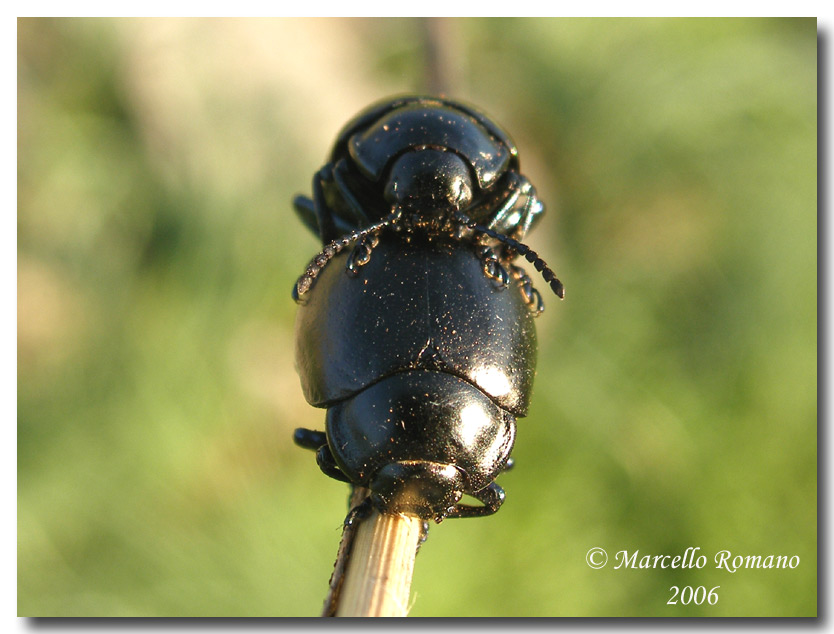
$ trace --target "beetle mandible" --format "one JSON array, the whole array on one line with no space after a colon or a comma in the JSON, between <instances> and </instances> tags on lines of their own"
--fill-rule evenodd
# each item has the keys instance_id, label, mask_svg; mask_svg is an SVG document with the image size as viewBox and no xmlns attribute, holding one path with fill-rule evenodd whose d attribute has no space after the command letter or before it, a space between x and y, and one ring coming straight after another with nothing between
<instances>
[{"instance_id":1,"label":"beetle mandible","mask_svg":"<svg viewBox=\"0 0 834 634\"><path fill-rule=\"evenodd\" d=\"M379 102L357 115L340 131L327 164L313 177L313 199L297 196L293 204L303 223L320 237L324 246L297 281L292 294L298 303L296 359L305 398L314 406L326 408L326 432L297 428L294 438L298 445L316 451L317 464L327 476L370 489L370 503L384 512L409 512L426 520L494 514L504 501L504 490L493 480L511 465L517 418L527 414L536 361L535 317L544 309L542 298L523 269L513 263L520 254L531 262L558 297L564 297L564 286L536 253L520 242L545 211L532 185L519 171L518 151L506 132L474 108L445 98L405 96ZM480 501L480 505L461 503L464 493Z\"/></svg>"}]
</instances>

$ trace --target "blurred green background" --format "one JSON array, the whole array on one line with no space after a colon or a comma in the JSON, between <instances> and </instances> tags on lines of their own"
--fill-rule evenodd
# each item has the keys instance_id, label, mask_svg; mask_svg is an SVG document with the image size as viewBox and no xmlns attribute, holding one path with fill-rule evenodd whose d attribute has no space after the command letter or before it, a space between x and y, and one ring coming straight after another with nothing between
<instances>
[{"instance_id":1,"label":"blurred green background","mask_svg":"<svg viewBox=\"0 0 834 634\"><path fill-rule=\"evenodd\" d=\"M461 19L432 25L451 96L474 102L508 129L519 145L522 165L550 210L529 240L567 284L567 300L550 299L539 322L539 365L530 416L519 423L515 470L501 477L508 501L495 517L435 525L418 557L413 587L413 616L808 616L816 614L816 343L816 20L808 19ZM290 210L291 196L306 193L340 126L369 102L426 87L426 24L418 20L21 19L18 23L18 614L45 616L299 616L319 614L339 540L348 487L320 474L312 454L292 446L293 427L323 427L323 412L305 404L294 368L292 284L319 246ZM710 562L700 570L592 570L584 563L587 550L675 555L697 546ZM794 570L716 570L711 557L725 548L735 555L798 555L802 563ZM672 586L719 586L717 606L668 606Z\"/></svg>"}]
</instances>

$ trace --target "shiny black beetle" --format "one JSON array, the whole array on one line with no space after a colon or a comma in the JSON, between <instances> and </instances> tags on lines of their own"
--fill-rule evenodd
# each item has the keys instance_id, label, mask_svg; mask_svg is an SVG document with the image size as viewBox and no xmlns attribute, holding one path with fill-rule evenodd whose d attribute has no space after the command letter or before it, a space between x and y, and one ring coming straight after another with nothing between
<instances>
[{"instance_id":1,"label":"shiny black beetle","mask_svg":"<svg viewBox=\"0 0 834 634\"><path fill-rule=\"evenodd\" d=\"M313 200L297 196L295 207L302 220L325 244L292 290L298 304L296 358L305 397L314 406L326 408L326 433L297 428L295 442L317 452L317 463L326 475L371 490L370 502L384 512L412 512L425 519L482 516L496 512L505 496L493 479L510 466L517 419L527 413L535 368L536 344L533 318L543 310L542 299L523 270L512 263L519 254L532 263L558 296L564 297L563 286L538 255L520 241L545 210L528 180L520 174L517 150L507 134L477 110L447 99L408 96L382 102L358 114L339 134L329 161L313 178ZM475 497L482 505L461 504L463 494Z\"/></svg>"}]
</instances>

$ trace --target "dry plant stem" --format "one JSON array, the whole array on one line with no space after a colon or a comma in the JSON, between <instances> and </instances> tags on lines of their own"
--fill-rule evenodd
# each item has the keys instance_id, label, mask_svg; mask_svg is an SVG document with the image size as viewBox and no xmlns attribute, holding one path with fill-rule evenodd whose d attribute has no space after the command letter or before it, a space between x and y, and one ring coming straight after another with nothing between
<instances>
[{"instance_id":1,"label":"dry plant stem","mask_svg":"<svg viewBox=\"0 0 834 634\"><path fill-rule=\"evenodd\" d=\"M403 616L407 614L409 596L415 558L421 535L421 520L414 516L395 514L381 514L375 509L370 516L362 520L353 539L339 595L335 614L340 617L363 616Z\"/></svg>"},{"instance_id":2,"label":"dry plant stem","mask_svg":"<svg viewBox=\"0 0 834 634\"><path fill-rule=\"evenodd\" d=\"M423 84L424 89L427 93L437 95L448 95L450 91L460 91L462 86L461 79L461 63L462 57L454 44L458 39L454 22L448 18L428 17L421 20L425 73Z\"/></svg>"},{"instance_id":3,"label":"dry plant stem","mask_svg":"<svg viewBox=\"0 0 834 634\"><path fill-rule=\"evenodd\" d=\"M328 594L325 600L321 617L334 617L338 608L341 590L343 586L347 564L350 557L358 528L360 524L357 520L351 527L344 526L333 572L330 577ZM355 487L352 492L349 504L351 511L359 506L371 492L367 488Z\"/></svg>"}]
</instances>

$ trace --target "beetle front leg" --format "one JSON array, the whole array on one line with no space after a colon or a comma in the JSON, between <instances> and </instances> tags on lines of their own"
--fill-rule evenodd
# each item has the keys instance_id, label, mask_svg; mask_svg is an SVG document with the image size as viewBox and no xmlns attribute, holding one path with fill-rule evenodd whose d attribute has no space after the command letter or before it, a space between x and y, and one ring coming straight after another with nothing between
<instances>
[{"instance_id":1,"label":"beetle front leg","mask_svg":"<svg viewBox=\"0 0 834 634\"><path fill-rule=\"evenodd\" d=\"M512 174L513 181L510 194L499 209L495 213L493 220L488 227L521 241L545 212L544 204L538 198L535 189L527 178L520 174Z\"/></svg>"},{"instance_id":2,"label":"beetle front leg","mask_svg":"<svg viewBox=\"0 0 834 634\"><path fill-rule=\"evenodd\" d=\"M372 512L374 508L370 497L366 497L363 501L349 511L344 521L344 526L347 528L353 527L356 523L368 518Z\"/></svg>"},{"instance_id":3,"label":"beetle front leg","mask_svg":"<svg viewBox=\"0 0 834 634\"><path fill-rule=\"evenodd\" d=\"M326 433L304 428L298 428L294 430L293 439L295 444L303 448L317 451L323 446L327 444Z\"/></svg>"},{"instance_id":4,"label":"beetle front leg","mask_svg":"<svg viewBox=\"0 0 834 634\"><path fill-rule=\"evenodd\" d=\"M319 448L316 454L316 460L319 467L324 474L334 479L347 483L352 484L337 465L330 449L326 444Z\"/></svg>"},{"instance_id":5,"label":"beetle front leg","mask_svg":"<svg viewBox=\"0 0 834 634\"><path fill-rule=\"evenodd\" d=\"M510 265L512 273L518 281L521 294L533 315L537 316L544 311L544 302L539 292L533 287L531 278L526 273L523 268L515 265Z\"/></svg>"},{"instance_id":6,"label":"beetle front leg","mask_svg":"<svg viewBox=\"0 0 834 634\"><path fill-rule=\"evenodd\" d=\"M496 288L503 290L509 285L509 275L506 269L501 263L499 258L492 247L486 246L482 246L480 252L480 256L483 263L485 275L495 284Z\"/></svg>"},{"instance_id":7,"label":"beetle front leg","mask_svg":"<svg viewBox=\"0 0 834 634\"><path fill-rule=\"evenodd\" d=\"M328 445L325 433L304 428L297 428L294 432L294 442L301 447L316 451L316 461L319 467L324 474L334 479L348 483L352 483L342 472L337 465Z\"/></svg>"},{"instance_id":8,"label":"beetle front leg","mask_svg":"<svg viewBox=\"0 0 834 634\"><path fill-rule=\"evenodd\" d=\"M544 213L545 209L544 203L540 201L533 186L525 176L519 175L522 182L521 187L521 193L526 199L519 224L513 234L517 240L521 240L541 218Z\"/></svg>"},{"instance_id":9,"label":"beetle front leg","mask_svg":"<svg viewBox=\"0 0 834 634\"><path fill-rule=\"evenodd\" d=\"M325 198L323 182L332 181L332 168L331 164L327 164L319 170L313 179L313 191L315 211L319 230L318 234L324 245L338 237L334 222L334 213L327 203Z\"/></svg>"},{"instance_id":10,"label":"beetle front leg","mask_svg":"<svg viewBox=\"0 0 834 634\"><path fill-rule=\"evenodd\" d=\"M468 215L473 218L481 218L485 215L489 217L489 221L484 223L487 228L500 234L506 235L520 241L532 228L539 220L545 211L544 204L538 199L535 189L525 176L515 173L509 173L505 184L506 194L497 204L477 207L468 211Z\"/></svg>"},{"instance_id":11,"label":"beetle front leg","mask_svg":"<svg viewBox=\"0 0 834 634\"><path fill-rule=\"evenodd\" d=\"M298 216L304 225L309 229L318 237L321 233L319 228L316 210L316 206L313 200L305 196L299 195L293 199L293 206Z\"/></svg>"},{"instance_id":12,"label":"beetle front leg","mask_svg":"<svg viewBox=\"0 0 834 634\"><path fill-rule=\"evenodd\" d=\"M327 202L328 198L326 192L330 193L331 203L334 196L344 198L338 190L339 185L334 178L333 164L329 163L324 166L314 175L312 183L313 191L313 200L300 196L296 197L294 204L297 213L303 222L317 234L325 245L342 236L356 230L359 225L354 222L352 218L345 217Z\"/></svg>"},{"instance_id":13,"label":"beetle front leg","mask_svg":"<svg viewBox=\"0 0 834 634\"><path fill-rule=\"evenodd\" d=\"M457 504L452 511L446 517L451 518L480 517L493 514L498 511L505 499L505 492L500 486L493 482L482 490L471 495L483 503L483 506L474 506L462 504Z\"/></svg>"},{"instance_id":14,"label":"beetle front leg","mask_svg":"<svg viewBox=\"0 0 834 634\"><path fill-rule=\"evenodd\" d=\"M356 246L348 258L346 265L346 270L353 276L358 276L360 268L369 262L373 249L379 244L379 236L376 234L371 234L362 239Z\"/></svg>"},{"instance_id":15,"label":"beetle front leg","mask_svg":"<svg viewBox=\"0 0 834 634\"><path fill-rule=\"evenodd\" d=\"M350 183L352 179L348 172L348 168L346 160L342 158L333 165L331 176L333 182L344 205L339 207L339 211L343 214L343 218L350 227L358 227L365 226L371 222L367 215L365 207L359 201L353 193Z\"/></svg>"}]
</instances>

